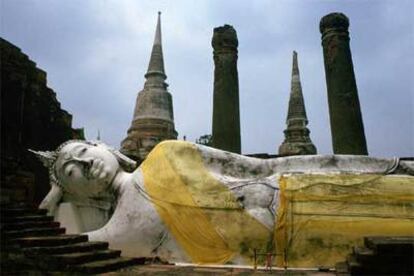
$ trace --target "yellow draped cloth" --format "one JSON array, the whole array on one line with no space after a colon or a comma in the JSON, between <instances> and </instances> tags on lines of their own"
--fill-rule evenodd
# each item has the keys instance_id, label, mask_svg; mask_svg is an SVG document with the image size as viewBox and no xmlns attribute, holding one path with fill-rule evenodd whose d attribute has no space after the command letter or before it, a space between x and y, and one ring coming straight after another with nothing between
<instances>
[{"instance_id":1,"label":"yellow draped cloth","mask_svg":"<svg viewBox=\"0 0 414 276\"><path fill-rule=\"evenodd\" d=\"M353 247L363 245L363 236L414 236L414 176L397 176L342 174L332 174L330 175L293 175L279 178L280 191L279 206L277 213L275 232L277 257L277 265L289 267L309 267L334 266L336 262L344 261L347 255L351 253Z\"/></svg>"},{"instance_id":2,"label":"yellow draped cloth","mask_svg":"<svg viewBox=\"0 0 414 276\"><path fill-rule=\"evenodd\" d=\"M226 263L236 256L243 256L246 263L253 263L253 249L264 251L266 247L272 245L273 232L247 213L241 206L230 190L223 184L213 178L204 166L202 158L195 145L178 141L176 142L164 142L158 145L149 155L141 166L143 174L145 189L153 201L154 205L162 220L177 241L194 263L205 264L222 264Z\"/></svg>"},{"instance_id":3,"label":"yellow draped cloth","mask_svg":"<svg viewBox=\"0 0 414 276\"><path fill-rule=\"evenodd\" d=\"M303 267L334 266L336 262L343 261L354 245L362 244L362 237L369 235L414 235L414 177L406 176L394 176L345 174L311 175L287 175L280 177L279 203L274 229L268 229L243 209L231 191L211 175L203 162L200 152L194 144L178 141L172 142L168 141L159 144L149 155L141 166L145 188L163 222L179 244L194 263L205 264L224 264L230 262L235 256L241 256L245 263L253 263L254 249L261 253L276 253L276 266Z\"/></svg>"}]
</instances>

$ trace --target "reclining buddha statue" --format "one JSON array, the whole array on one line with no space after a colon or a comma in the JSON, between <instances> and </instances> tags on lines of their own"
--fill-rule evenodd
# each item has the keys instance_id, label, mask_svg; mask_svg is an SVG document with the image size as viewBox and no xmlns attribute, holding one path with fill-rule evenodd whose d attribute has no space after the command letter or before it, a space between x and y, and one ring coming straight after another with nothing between
<instances>
[{"instance_id":1,"label":"reclining buddha statue","mask_svg":"<svg viewBox=\"0 0 414 276\"><path fill-rule=\"evenodd\" d=\"M86 233L92 241L108 241L111 247L123 250L123 254L131 256L158 256L170 262L189 262L203 264L252 264L255 253L274 254L275 265L302 267L330 266L343 259L355 245L361 244L363 236L382 235L405 236L414 233L414 162L407 160L373 158L366 156L342 155L319 155L283 157L265 160L235 154L184 141L165 141L157 145L139 167L126 156L100 142L70 140L51 152L35 152L49 169L51 189L39 207L45 208L73 232Z\"/></svg>"}]
</instances>

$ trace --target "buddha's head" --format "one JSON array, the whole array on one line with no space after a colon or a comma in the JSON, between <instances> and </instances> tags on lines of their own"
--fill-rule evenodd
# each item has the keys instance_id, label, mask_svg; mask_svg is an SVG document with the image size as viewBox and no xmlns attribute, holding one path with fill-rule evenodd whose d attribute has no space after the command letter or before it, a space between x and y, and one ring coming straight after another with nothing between
<instances>
[{"instance_id":1,"label":"buddha's head","mask_svg":"<svg viewBox=\"0 0 414 276\"><path fill-rule=\"evenodd\" d=\"M49 170L50 181L52 189L44 201L50 201L51 197L56 204L57 197L61 197L63 193L67 193L79 198L96 197L109 188L114 179L119 171L131 171L135 168L136 163L124 155L103 143L99 142L78 140L71 140L62 144L56 151L46 152L34 152Z\"/></svg>"},{"instance_id":2,"label":"buddha's head","mask_svg":"<svg viewBox=\"0 0 414 276\"><path fill-rule=\"evenodd\" d=\"M58 152L54 168L54 172L59 183L65 191L71 194L82 196L91 196L96 195L107 189L110 183L112 182L120 168L118 161L114 154L110 152L107 148L101 145L82 142L75 142L64 145Z\"/></svg>"}]
</instances>

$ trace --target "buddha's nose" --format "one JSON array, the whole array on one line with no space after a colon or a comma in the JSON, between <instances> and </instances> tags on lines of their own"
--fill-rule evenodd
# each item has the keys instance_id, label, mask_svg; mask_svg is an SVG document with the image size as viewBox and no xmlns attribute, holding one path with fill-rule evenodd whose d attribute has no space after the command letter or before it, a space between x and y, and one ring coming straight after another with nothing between
<instances>
[{"instance_id":1,"label":"buddha's nose","mask_svg":"<svg viewBox=\"0 0 414 276\"><path fill-rule=\"evenodd\" d=\"M87 166L89 169L93 164L94 159L90 157L86 157L88 158L74 158L76 161L82 164Z\"/></svg>"},{"instance_id":2,"label":"buddha's nose","mask_svg":"<svg viewBox=\"0 0 414 276\"><path fill-rule=\"evenodd\" d=\"M83 161L85 163L90 167L93 165L94 159L92 158L84 158Z\"/></svg>"}]
</instances>

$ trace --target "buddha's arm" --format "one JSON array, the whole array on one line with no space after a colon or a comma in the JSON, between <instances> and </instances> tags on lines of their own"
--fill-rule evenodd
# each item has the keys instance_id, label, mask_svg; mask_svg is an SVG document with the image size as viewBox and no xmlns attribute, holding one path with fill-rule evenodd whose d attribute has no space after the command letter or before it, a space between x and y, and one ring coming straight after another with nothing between
<instances>
[{"instance_id":1,"label":"buddha's arm","mask_svg":"<svg viewBox=\"0 0 414 276\"><path fill-rule=\"evenodd\" d=\"M53 216L58 205L58 203L61 199L63 194L61 187L60 187L56 185L52 185L51 189L39 206L40 209L46 209L48 210L48 214Z\"/></svg>"}]
</instances>

